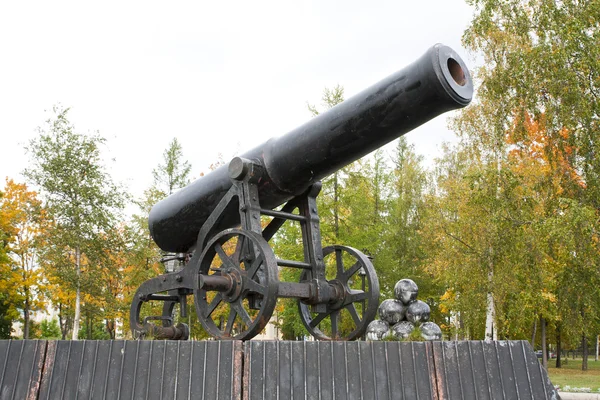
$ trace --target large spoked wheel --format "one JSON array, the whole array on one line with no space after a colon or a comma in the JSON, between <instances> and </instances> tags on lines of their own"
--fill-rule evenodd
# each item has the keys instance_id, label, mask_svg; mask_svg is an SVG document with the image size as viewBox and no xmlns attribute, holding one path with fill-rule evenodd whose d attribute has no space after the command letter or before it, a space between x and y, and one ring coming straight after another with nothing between
<instances>
[{"instance_id":1,"label":"large spoked wheel","mask_svg":"<svg viewBox=\"0 0 600 400\"><path fill-rule=\"evenodd\" d=\"M369 323L375 318L379 302L379 283L372 262L362 252L350 247L337 245L326 247L323 251L327 282L337 287L339 293L343 293L343 297L336 301L328 304L325 312L311 312L311 306L299 301L299 310L302 321L308 331L316 338L320 340L353 340L362 336L365 332ZM305 270L300 281L308 279L309 274Z\"/></svg>"},{"instance_id":2,"label":"large spoked wheel","mask_svg":"<svg viewBox=\"0 0 600 400\"><path fill-rule=\"evenodd\" d=\"M262 236L254 232L237 229L229 229L218 234L209 242L200 258L196 284L194 291L196 311L199 319L206 331L215 338L222 339L248 340L260 333L267 324L271 317L277 301L278 271L274 253Z\"/></svg>"}]
</instances>

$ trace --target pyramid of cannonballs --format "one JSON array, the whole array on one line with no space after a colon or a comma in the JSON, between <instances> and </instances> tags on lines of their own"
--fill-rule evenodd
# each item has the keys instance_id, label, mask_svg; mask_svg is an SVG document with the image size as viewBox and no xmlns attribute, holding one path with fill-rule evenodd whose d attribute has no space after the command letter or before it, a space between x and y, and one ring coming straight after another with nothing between
<instances>
[{"instance_id":1,"label":"pyramid of cannonballs","mask_svg":"<svg viewBox=\"0 0 600 400\"><path fill-rule=\"evenodd\" d=\"M408 338L415 329L419 329L421 337L425 340L441 340L442 334L440 327L436 324L429 321L430 315L430 307L423 301L417 300L418 288L415 282L410 279L402 279L395 284L394 291L395 299L386 299L380 304L379 311L380 320L375 320L370 323L367 328L367 339L373 341L382 340L388 337L393 337L398 340L402 340Z\"/></svg>"}]
</instances>

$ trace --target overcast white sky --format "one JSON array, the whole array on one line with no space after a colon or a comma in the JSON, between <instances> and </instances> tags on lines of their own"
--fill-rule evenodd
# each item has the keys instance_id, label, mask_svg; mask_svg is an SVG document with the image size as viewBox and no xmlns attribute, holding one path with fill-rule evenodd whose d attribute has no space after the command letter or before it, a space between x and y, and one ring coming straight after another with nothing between
<instances>
[{"instance_id":1,"label":"overcast white sky","mask_svg":"<svg viewBox=\"0 0 600 400\"><path fill-rule=\"evenodd\" d=\"M133 194L139 195L151 182L151 172L161 160L162 153L174 136L183 144L185 157L192 163L194 176L207 169L220 151L226 158L249 149L271 137L282 135L310 118L305 102L319 103L323 88L341 84L349 97L415 60L433 44L441 42L455 49L472 68L473 60L460 45L460 39L472 16L472 11L462 0L372 1L112 1L99 2L71 1L2 1L0 5L0 178L7 176L22 181L21 171L26 167L28 158L23 148L50 115L49 111L56 102L71 108L70 119L80 132L98 131L109 140L107 153L116 160L111 166L114 179L125 184ZM453 139L453 134L446 129L447 116L441 116L406 136L429 161L439 154L440 143Z\"/></svg>"}]
</instances>

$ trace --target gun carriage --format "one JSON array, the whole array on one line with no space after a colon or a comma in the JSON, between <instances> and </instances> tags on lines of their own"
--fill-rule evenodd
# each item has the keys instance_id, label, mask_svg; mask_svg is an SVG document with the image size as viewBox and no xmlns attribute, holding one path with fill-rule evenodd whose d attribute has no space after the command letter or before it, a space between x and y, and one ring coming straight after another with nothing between
<instances>
[{"instance_id":1,"label":"gun carriage","mask_svg":"<svg viewBox=\"0 0 600 400\"><path fill-rule=\"evenodd\" d=\"M472 98L473 86L466 65L451 48L438 44L429 49L420 59L283 136L272 139L224 165L156 204L149 214L150 233L157 245L183 264L183 269L153 278L142 284L136 293L130 310L130 328L136 338L147 334L170 339L188 339L188 326L181 324L173 325L172 314L176 304L185 318L187 296L193 295L197 315L205 330L215 338L248 340L261 332L271 318L278 298L296 298L301 319L308 332L318 339L352 340L362 336L378 309L379 284L372 262L362 252L350 247L338 245L322 248L316 199L321 187L320 180L348 164L445 112L466 106ZM303 261L278 259L269 243L287 220L301 224ZM162 315L141 320L140 312L143 304L149 301L163 301ZM302 271L298 282L280 281L279 268L296 268ZM265 225L261 216L271 217Z\"/></svg>"}]
</instances>

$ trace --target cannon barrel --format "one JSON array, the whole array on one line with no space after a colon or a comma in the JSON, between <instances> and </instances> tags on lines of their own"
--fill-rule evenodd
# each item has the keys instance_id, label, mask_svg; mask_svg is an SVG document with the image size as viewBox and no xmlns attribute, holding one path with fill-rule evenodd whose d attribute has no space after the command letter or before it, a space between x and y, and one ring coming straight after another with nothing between
<instances>
[{"instance_id":1,"label":"cannon barrel","mask_svg":"<svg viewBox=\"0 0 600 400\"><path fill-rule=\"evenodd\" d=\"M431 48L418 60L341 103L281 137L270 139L265 143L245 153L241 157L257 161L263 166L264 172L259 184L260 201L263 208L274 208L307 190L310 185L393 140L445 112L466 106L472 100L473 84L465 63L451 48L438 44ZM187 252L194 248L199 230L210 214L232 185L227 164L198 179L155 205L149 214L149 226L152 237L162 250L175 252ZM234 226L239 219L236 212L220 220L220 226L224 229Z\"/></svg>"}]
</instances>

